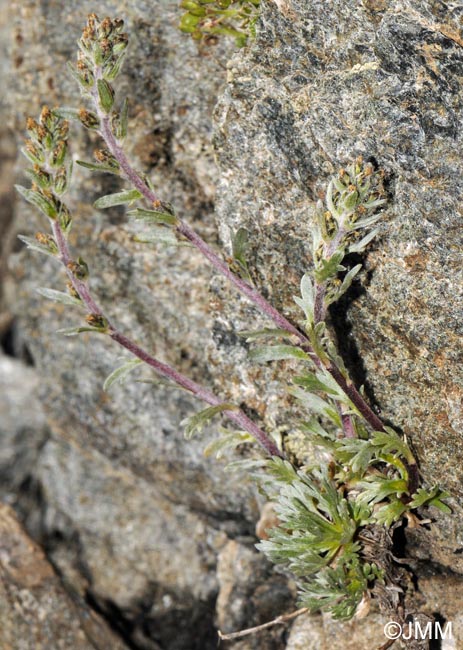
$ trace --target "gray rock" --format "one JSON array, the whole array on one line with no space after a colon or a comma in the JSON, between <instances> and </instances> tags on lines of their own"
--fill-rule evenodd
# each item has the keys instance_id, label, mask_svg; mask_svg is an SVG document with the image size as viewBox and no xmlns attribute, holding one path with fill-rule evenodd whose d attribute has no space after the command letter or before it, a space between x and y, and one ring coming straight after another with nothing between
<instances>
[{"instance_id":1,"label":"gray rock","mask_svg":"<svg viewBox=\"0 0 463 650\"><path fill-rule=\"evenodd\" d=\"M328 175L360 154L374 160L385 171L390 197L380 237L366 258L362 280L331 318L351 373L394 425L402 428L415 448L425 480L448 488L455 497L455 515L409 537L415 561L430 560L462 572L461 557L461 388L461 191L461 36L458 25L460 7L428 2L366 0L354 7L339 0L264 2L257 41L230 59L226 89L223 67L232 50L200 50L176 30L176 1L123 3L133 42L119 87L131 94L129 153L171 202L211 242L216 238L211 206L216 198L219 237L229 246L231 232L244 225L251 234L250 263L252 278L273 303L297 320L300 316L291 298L310 263L309 222L314 201L320 194ZM120 626L136 647L176 650L215 647L212 609L219 593L218 622L228 629L263 622L264 615L287 611L290 601L284 587L239 540L250 540L261 503L247 477L225 473L222 464L202 457L203 439L184 443L179 422L200 406L180 392L131 381L104 394L101 382L117 364L118 351L99 338L62 339L54 330L80 322L80 316L44 302L33 293L37 285L62 289L63 275L52 263L21 252L11 264L17 287L14 306L19 337L29 349L41 377L40 392L51 433L33 473L41 490L40 519L29 520L30 529L45 542L66 580ZM236 331L266 323L255 309L215 276L192 249L164 250L143 248L133 242L120 210L99 214L88 207L96 197L119 187L115 180L90 176L79 170L71 197L76 218L71 244L90 263L92 288L119 326L165 360L230 399L242 401L269 427L293 434L298 414L282 389L294 366L255 368L246 359L247 350ZM74 56L74 42L92 3L30 1L11 17L21 35L11 51L16 68L11 78L11 124L21 132L25 114L38 112L40 102L76 105L75 86L64 75L64 61ZM29 235L40 227L37 215L21 204L15 227ZM73 143L82 159L98 144L78 130ZM213 164L211 143L211 113L217 96L215 143L221 174ZM312 618L307 631L331 643L341 627L313 631ZM113 14L120 3L102 1L98 12ZM242 558L244 579L233 565L231 549ZM256 597L254 611L236 606ZM370 647L367 633L354 647ZM281 640L270 634L268 648ZM257 639L240 647L259 647ZM220 552L219 574L214 568ZM249 578L255 568L260 579Z\"/></svg>"},{"instance_id":2,"label":"gray rock","mask_svg":"<svg viewBox=\"0 0 463 650\"><path fill-rule=\"evenodd\" d=\"M19 361L0 354L0 492L2 500L15 502L18 494L30 478L41 449L48 435L45 418L38 397L39 378L33 369L25 366Z\"/></svg>"}]
</instances>

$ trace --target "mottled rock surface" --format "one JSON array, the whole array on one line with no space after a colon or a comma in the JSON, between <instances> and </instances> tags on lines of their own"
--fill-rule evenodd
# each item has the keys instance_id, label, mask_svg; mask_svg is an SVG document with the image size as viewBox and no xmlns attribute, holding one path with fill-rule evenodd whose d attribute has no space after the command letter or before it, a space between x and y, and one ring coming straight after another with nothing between
<instances>
[{"instance_id":1,"label":"mottled rock surface","mask_svg":"<svg viewBox=\"0 0 463 650\"><path fill-rule=\"evenodd\" d=\"M5 505L0 505L0 646L5 650L106 650L123 650L128 647L111 631L102 618L95 613L86 603L75 595L72 599L64 588L42 551L28 536L18 521L12 509Z\"/></svg>"},{"instance_id":2,"label":"mottled rock surface","mask_svg":"<svg viewBox=\"0 0 463 650\"><path fill-rule=\"evenodd\" d=\"M250 233L250 270L255 282L276 306L299 318L291 297L310 261L307 223L328 175L361 153L386 172L389 200L380 236L365 259L365 274L332 318L349 367L390 422L403 429L415 448L425 480L447 487L455 497L455 514L427 531L416 531L408 539L416 573L427 583L422 609L446 617L462 609L461 466L462 434L461 297L461 125L463 112L461 6L442 2L359 2L290 0L265 2L257 41L236 55L225 42L215 49L200 49L176 30L176 0L121 2L100 1L97 13L125 16L133 43L118 87L131 95L129 154L208 241L217 243L213 203L221 239L229 246L230 231L244 225ZM180 421L199 407L190 397L166 387L132 382L104 394L102 380L117 364L118 350L99 338L63 339L54 331L81 321L79 315L47 303L33 292L38 285L61 289L64 279L53 263L21 252L10 259L9 310L16 314L16 353L27 349L37 369L47 433L32 466L25 438L10 436L6 455L27 473L32 495L18 495L18 504L31 534L43 544L65 580L81 598L86 598L134 647L149 650L208 650L216 647L216 624L228 631L258 623L294 607L290 588L252 549L261 502L247 477L224 472L224 463L203 458L204 440L184 441ZM71 200L76 219L71 244L90 263L92 287L117 324L165 360L229 398L245 402L266 425L294 435L295 410L281 388L291 373L292 364L256 368L246 358L247 348L236 332L266 323L189 249L144 248L133 242L122 210L100 213L89 207L94 199L119 187L118 182L76 170ZM77 105L74 82L65 76L65 60L74 57L75 42L93 2L27 0L9 5L11 90L3 105L10 126L21 134L26 114L37 113L41 103ZM346 638L359 650L384 642L380 618L345 628L314 617L229 645L240 650L334 648ZM18 203L15 230L31 235L41 226L38 215ZM98 142L77 128L72 142L79 157L89 159ZM212 114L218 98L214 141L220 169L213 164ZM444 595L447 579L455 595L450 609Z\"/></svg>"}]
</instances>

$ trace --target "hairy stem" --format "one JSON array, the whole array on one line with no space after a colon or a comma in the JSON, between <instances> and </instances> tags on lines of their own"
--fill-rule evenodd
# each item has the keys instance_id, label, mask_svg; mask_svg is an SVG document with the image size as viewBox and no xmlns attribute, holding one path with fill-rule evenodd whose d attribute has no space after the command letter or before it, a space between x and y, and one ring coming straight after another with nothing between
<instances>
[{"instance_id":1,"label":"hairy stem","mask_svg":"<svg viewBox=\"0 0 463 650\"><path fill-rule=\"evenodd\" d=\"M116 329L105 316L102 310L92 297L87 283L75 277L69 267L72 260L66 238L57 220L51 220L52 231L58 248L59 258L65 267L68 276L74 288L91 314L104 317L108 325L109 336L116 342L152 368L160 375L170 380L179 386L187 390L204 402L212 406L218 406L224 402L212 392L180 373L170 366L156 359ZM241 428L245 430L253 436L271 456L285 457L266 433L261 429L241 410L237 408L223 412L226 416Z\"/></svg>"}]
</instances>

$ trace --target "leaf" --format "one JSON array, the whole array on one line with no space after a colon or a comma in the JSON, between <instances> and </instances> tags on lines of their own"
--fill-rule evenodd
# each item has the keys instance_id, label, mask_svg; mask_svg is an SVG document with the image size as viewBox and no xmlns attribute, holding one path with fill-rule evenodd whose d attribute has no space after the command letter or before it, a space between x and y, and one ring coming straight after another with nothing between
<instances>
[{"instance_id":1,"label":"leaf","mask_svg":"<svg viewBox=\"0 0 463 650\"><path fill-rule=\"evenodd\" d=\"M217 459L221 459L226 449L234 449L242 444L255 442L254 438L246 432L238 431L229 431L223 433L223 435L209 443L204 450L205 457L210 457L211 455L215 455Z\"/></svg>"},{"instance_id":2,"label":"leaf","mask_svg":"<svg viewBox=\"0 0 463 650\"><path fill-rule=\"evenodd\" d=\"M364 480L357 483L355 488L362 490L358 497L359 503L373 505L391 496L394 501L404 494L407 494L408 485L406 480L394 478L388 478L380 474L375 474L366 477Z\"/></svg>"},{"instance_id":3,"label":"leaf","mask_svg":"<svg viewBox=\"0 0 463 650\"><path fill-rule=\"evenodd\" d=\"M301 386L310 391L318 391L322 392L335 396L339 395L339 390L330 386L318 377L317 378L317 373L312 373L308 372L301 376L296 376L293 380L294 384Z\"/></svg>"},{"instance_id":4,"label":"leaf","mask_svg":"<svg viewBox=\"0 0 463 650\"><path fill-rule=\"evenodd\" d=\"M267 462L267 469L269 473L276 482L280 484L291 484L299 478L293 465L289 461L275 457Z\"/></svg>"},{"instance_id":5,"label":"leaf","mask_svg":"<svg viewBox=\"0 0 463 650\"><path fill-rule=\"evenodd\" d=\"M322 258L314 270L314 275L318 283L324 283L331 278L336 277L337 273L344 269L339 265L345 254L345 250L338 250L333 253L329 259Z\"/></svg>"},{"instance_id":6,"label":"leaf","mask_svg":"<svg viewBox=\"0 0 463 650\"><path fill-rule=\"evenodd\" d=\"M57 256L45 246L41 244L34 239L23 235L18 235L18 239L25 243L28 249L36 251L54 258Z\"/></svg>"},{"instance_id":7,"label":"leaf","mask_svg":"<svg viewBox=\"0 0 463 650\"><path fill-rule=\"evenodd\" d=\"M44 297L59 303L66 305L78 306L82 306L82 301L79 299L72 296L68 293L46 288L37 288L35 291Z\"/></svg>"},{"instance_id":8,"label":"leaf","mask_svg":"<svg viewBox=\"0 0 463 650\"><path fill-rule=\"evenodd\" d=\"M61 107L53 109L53 111L57 116L67 120L76 121L80 121L79 112L80 114L80 109L69 107Z\"/></svg>"},{"instance_id":9,"label":"leaf","mask_svg":"<svg viewBox=\"0 0 463 650\"><path fill-rule=\"evenodd\" d=\"M386 526L391 527L395 522L399 520L407 509L407 505L406 505L399 500L394 500L393 502L381 507L375 513L374 511L373 517L377 524Z\"/></svg>"},{"instance_id":10,"label":"leaf","mask_svg":"<svg viewBox=\"0 0 463 650\"><path fill-rule=\"evenodd\" d=\"M25 200L36 207L48 217L52 219L56 218L58 213L57 206L37 191L29 189L19 185L15 185L14 187Z\"/></svg>"},{"instance_id":11,"label":"leaf","mask_svg":"<svg viewBox=\"0 0 463 650\"><path fill-rule=\"evenodd\" d=\"M105 113L109 113L111 110L114 103L114 91L113 89L106 79L97 79L97 88L100 104Z\"/></svg>"},{"instance_id":12,"label":"leaf","mask_svg":"<svg viewBox=\"0 0 463 650\"><path fill-rule=\"evenodd\" d=\"M353 280L360 270L361 270L362 266L360 263L351 269L345 276L340 287L336 292L334 300L332 302L336 301L348 290L351 285Z\"/></svg>"},{"instance_id":13,"label":"leaf","mask_svg":"<svg viewBox=\"0 0 463 650\"><path fill-rule=\"evenodd\" d=\"M200 433L213 417L225 411L229 411L238 410L235 404L228 403L221 404L209 407L185 419L181 422L181 426L185 426L185 432L184 434L186 439L191 439L195 434Z\"/></svg>"},{"instance_id":14,"label":"leaf","mask_svg":"<svg viewBox=\"0 0 463 650\"><path fill-rule=\"evenodd\" d=\"M249 246L249 234L246 229L241 227L237 231L232 238L232 253L233 259L237 262L247 279L250 279L250 276L247 263L247 253Z\"/></svg>"},{"instance_id":15,"label":"leaf","mask_svg":"<svg viewBox=\"0 0 463 650\"><path fill-rule=\"evenodd\" d=\"M391 453L395 451L397 454L406 459L409 464L414 464L415 460L411 451L406 442L390 427L384 426L385 431L380 432L378 431L372 432L371 439L372 444L381 447L381 451L384 453Z\"/></svg>"},{"instance_id":16,"label":"leaf","mask_svg":"<svg viewBox=\"0 0 463 650\"><path fill-rule=\"evenodd\" d=\"M330 449L334 449L334 442L336 441L336 437L334 433L325 430L320 423L316 417L312 417L309 421L301 423L300 427L303 432L308 434L315 439L315 444L320 444L324 446L328 446Z\"/></svg>"},{"instance_id":17,"label":"leaf","mask_svg":"<svg viewBox=\"0 0 463 650\"><path fill-rule=\"evenodd\" d=\"M100 328L88 326L80 326L82 327L77 327L65 328L57 330L57 333L66 336L75 336L79 334L84 332L107 333L107 332Z\"/></svg>"},{"instance_id":18,"label":"leaf","mask_svg":"<svg viewBox=\"0 0 463 650\"><path fill-rule=\"evenodd\" d=\"M314 303L315 299L314 294L314 287L311 278L309 274L304 274L301 280L300 287L302 299L296 296L295 295L294 300L299 307L304 311L307 320L312 324L314 320Z\"/></svg>"},{"instance_id":19,"label":"leaf","mask_svg":"<svg viewBox=\"0 0 463 650\"><path fill-rule=\"evenodd\" d=\"M363 218L359 219L359 220L354 222L352 228L357 231L357 230L370 227L376 223L381 219L382 215L377 213L370 216Z\"/></svg>"},{"instance_id":20,"label":"leaf","mask_svg":"<svg viewBox=\"0 0 463 650\"><path fill-rule=\"evenodd\" d=\"M336 460L342 465L349 465L354 473L365 473L376 453L377 449L372 445L370 440L364 440L352 438L345 438L338 441L335 454Z\"/></svg>"},{"instance_id":21,"label":"leaf","mask_svg":"<svg viewBox=\"0 0 463 650\"><path fill-rule=\"evenodd\" d=\"M165 227L160 226L158 227L152 227L148 230L140 234L135 235L134 241L145 244L160 244L168 246L190 246L190 244L186 242L182 242L177 239L175 232Z\"/></svg>"},{"instance_id":22,"label":"leaf","mask_svg":"<svg viewBox=\"0 0 463 650\"><path fill-rule=\"evenodd\" d=\"M137 189L131 189L120 192L108 195L101 197L94 203L94 207L98 209L104 209L115 206L128 204L143 197L142 195Z\"/></svg>"},{"instance_id":23,"label":"leaf","mask_svg":"<svg viewBox=\"0 0 463 650\"><path fill-rule=\"evenodd\" d=\"M357 242L349 245L347 249L347 253L358 253L362 252L371 241L375 238L379 231L378 229L374 229L367 235Z\"/></svg>"},{"instance_id":24,"label":"leaf","mask_svg":"<svg viewBox=\"0 0 463 650\"><path fill-rule=\"evenodd\" d=\"M452 496L448 492L441 490L438 486L434 486L431 490L427 490L424 488L419 488L416 493L412 495L412 501L408 504L410 508L414 509L423 506L432 506L436 507L445 513L450 514L452 511L450 507L441 500Z\"/></svg>"},{"instance_id":25,"label":"leaf","mask_svg":"<svg viewBox=\"0 0 463 650\"><path fill-rule=\"evenodd\" d=\"M163 224L172 226L176 225L178 221L177 217L173 214L166 212L155 210L150 210L141 208L137 208L130 211L126 214L135 219L159 224Z\"/></svg>"},{"instance_id":26,"label":"leaf","mask_svg":"<svg viewBox=\"0 0 463 650\"><path fill-rule=\"evenodd\" d=\"M119 175L119 169L115 167L109 165L99 164L92 163L80 160L76 160L77 164L92 171L104 173L111 173L115 175Z\"/></svg>"},{"instance_id":27,"label":"leaf","mask_svg":"<svg viewBox=\"0 0 463 650\"><path fill-rule=\"evenodd\" d=\"M269 346L257 348L251 351L249 355L251 359L259 363L264 363L264 362L290 359L309 360L309 356L301 349L297 347L288 345L276 345L274 346Z\"/></svg>"},{"instance_id":28,"label":"leaf","mask_svg":"<svg viewBox=\"0 0 463 650\"><path fill-rule=\"evenodd\" d=\"M130 359L123 364L108 375L105 380L103 386L103 391L108 391L111 386L116 383L121 383L125 380L129 373L133 371L137 366L143 363L143 361L139 359Z\"/></svg>"},{"instance_id":29,"label":"leaf","mask_svg":"<svg viewBox=\"0 0 463 650\"><path fill-rule=\"evenodd\" d=\"M335 407L320 397L312 393L306 391L300 388L289 387L289 392L301 401L310 413L326 417L340 427L341 425L341 419Z\"/></svg>"}]
</instances>

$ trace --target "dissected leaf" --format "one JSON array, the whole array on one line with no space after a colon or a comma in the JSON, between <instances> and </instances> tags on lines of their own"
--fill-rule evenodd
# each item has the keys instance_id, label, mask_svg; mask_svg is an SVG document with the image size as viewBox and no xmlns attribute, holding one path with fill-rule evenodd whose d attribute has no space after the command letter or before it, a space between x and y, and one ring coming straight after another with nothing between
<instances>
[{"instance_id":1,"label":"dissected leaf","mask_svg":"<svg viewBox=\"0 0 463 650\"><path fill-rule=\"evenodd\" d=\"M412 495L412 500L409 504L409 507L414 509L423 506L433 506L448 514L452 512L450 507L441 500L451 497L450 493L442 490L437 486L435 486L428 490L424 488L419 488L416 493Z\"/></svg>"}]
</instances>

